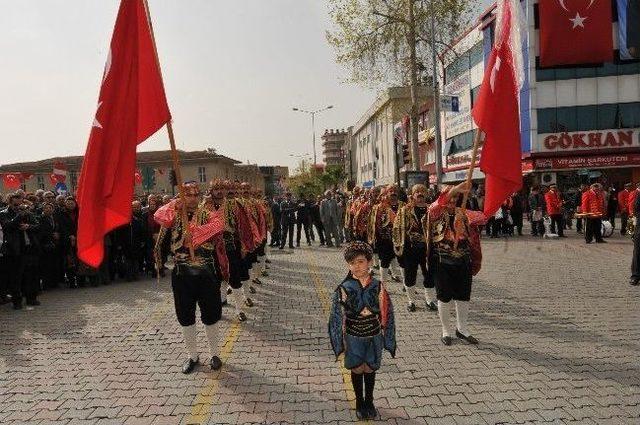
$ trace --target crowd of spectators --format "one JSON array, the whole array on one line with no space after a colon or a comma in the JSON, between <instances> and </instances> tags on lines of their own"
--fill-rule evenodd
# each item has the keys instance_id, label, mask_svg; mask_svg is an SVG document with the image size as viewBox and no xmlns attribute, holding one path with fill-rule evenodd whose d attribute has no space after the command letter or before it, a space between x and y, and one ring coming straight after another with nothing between
<instances>
[{"instance_id":1,"label":"crowd of spectators","mask_svg":"<svg viewBox=\"0 0 640 425\"><path fill-rule=\"evenodd\" d=\"M52 192L41 190L31 193L18 190L0 197L0 304L13 303L14 309L21 309L24 302L28 306L41 305L37 295L43 291L63 287L74 289L78 287L107 285L117 280L135 281L144 276L155 276L155 265L152 253L159 228L152 215L158 207L171 199L168 195L148 195L132 201L132 222L107 234L105 238L105 259L99 268L90 267L78 259L76 243L79 212L76 200L72 195L56 195Z\"/></svg>"}]
</instances>

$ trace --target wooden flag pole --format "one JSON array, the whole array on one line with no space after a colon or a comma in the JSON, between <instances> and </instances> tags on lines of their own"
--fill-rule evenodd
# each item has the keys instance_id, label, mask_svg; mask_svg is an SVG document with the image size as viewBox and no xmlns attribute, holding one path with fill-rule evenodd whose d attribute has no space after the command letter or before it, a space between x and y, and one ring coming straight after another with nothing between
<instances>
[{"instance_id":1,"label":"wooden flag pole","mask_svg":"<svg viewBox=\"0 0 640 425\"><path fill-rule=\"evenodd\" d=\"M466 214L467 207L467 203L471 185L473 173L475 168L478 151L482 134L482 130L478 129L474 139L474 142L472 151L471 160L468 171L466 180L466 184L467 190L466 189L463 195L462 207L462 213ZM454 246L454 251L457 250L458 240L456 239Z\"/></svg>"},{"instance_id":2,"label":"wooden flag pole","mask_svg":"<svg viewBox=\"0 0 640 425\"><path fill-rule=\"evenodd\" d=\"M171 120L166 123L170 145L173 167L175 173L176 181L179 191L179 198L181 201L181 217L183 225L183 230L185 237L189 239L190 234L189 223L185 199L183 183L178 155ZM153 46L159 73L162 81L162 69L160 65L153 27L150 15L150 12L147 0L142 0L144 5L145 11ZM195 259L195 252L192 240L188 247L191 259Z\"/></svg>"}]
</instances>

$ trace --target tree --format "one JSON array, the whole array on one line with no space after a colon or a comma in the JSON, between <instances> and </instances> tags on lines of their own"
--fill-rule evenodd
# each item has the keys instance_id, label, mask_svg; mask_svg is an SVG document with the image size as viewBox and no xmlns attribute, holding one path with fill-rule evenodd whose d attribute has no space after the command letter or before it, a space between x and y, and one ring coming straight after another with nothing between
<instances>
[{"instance_id":1,"label":"tree","mask_svg":"<svg viewBox=\"0 0 640 425\"><path fill-rule=\"evenodd\" d=\"M350 81L370 86L390 83L410 87L411 99L410 119L411 123L411 138L412 168L418 171L418 117L419 109L418 98L419 72L428 68L424 65L431 62L428 52L431 45L442 45L448 48L448 42L460 33L469 21L469 13L476 0L329 0L329 15L336 27L331 31L327 31L327 40L333 47L336 53L337 62L350 70ZM437 24L432 35L430 23L432 16Z\"/></svg>"},{"instance_id":2,"label":"tree","mask_svg":"<svg viewBox=\"0 0 640 425\"><path fill-rule=\"evenodd\" d=\"M287 183L287 187L297 196L314 197L323 193L329 189L334 189L343 182L346 176L342 167L336 166L327 166L323 172L320 172L310 168L308 162L302 161L296 170L296 174L288 178Z\"/></svg>"}]
</instances>

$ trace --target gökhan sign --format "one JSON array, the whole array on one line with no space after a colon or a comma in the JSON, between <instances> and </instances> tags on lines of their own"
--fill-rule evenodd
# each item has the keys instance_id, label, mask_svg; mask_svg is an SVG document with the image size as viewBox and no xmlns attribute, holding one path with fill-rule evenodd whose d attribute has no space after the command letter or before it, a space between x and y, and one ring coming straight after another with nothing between
<instances>
[{"instance_id":1,"label":"g\u00f6khan sign","mask_svg":"<svg viewBox=\"0 0 640 425\"><path fill-rule=\"evenodd\" d=\"M610 149L620 149L637 146L640 146L640 129L619 129L617 130L604 130L600 131L561 133L545 134L539 135L539 139L541 151L552 152L559 152Z\"/></svg>"}]
</instances>

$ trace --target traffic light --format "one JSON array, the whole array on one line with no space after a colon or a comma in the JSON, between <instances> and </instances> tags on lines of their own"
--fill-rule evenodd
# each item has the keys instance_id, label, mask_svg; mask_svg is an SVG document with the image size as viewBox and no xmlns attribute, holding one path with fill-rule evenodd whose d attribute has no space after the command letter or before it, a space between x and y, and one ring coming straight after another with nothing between
<instances>
[{"instance_id":1,"label":"traffic light","mask_svg":"<svg viewBox=\"0 0 640 425\"><path fill-rule=\"evenodd\" d=\"M172 186L177 186L177 179L176 174L174 169L171 169L169 175L169 181Z\"/></svg>"},{"instance_id":2,"label":"traffic light","mask_svg":"<svg viewBox=\"0 0 640 425\"><path fill-rule=\"evenodd\" d=\"M408 144L403 144L402 147L402 154L403 164L406 164L404 165L411 163L411 156L410 149Z\"/></svg>"}]
</instances>

